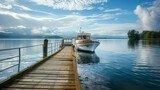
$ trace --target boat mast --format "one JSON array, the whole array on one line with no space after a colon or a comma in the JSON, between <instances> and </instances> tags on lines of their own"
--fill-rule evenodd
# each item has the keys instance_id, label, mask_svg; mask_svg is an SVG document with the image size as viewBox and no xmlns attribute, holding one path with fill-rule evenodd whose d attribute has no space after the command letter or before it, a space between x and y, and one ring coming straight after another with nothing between
<instances>
[{"instance_id":1,"label":"boat mast","mask_svg":"<svg viewBox=\"0 0 160 90\"><path fill-rule=\"evenodd\" d=\"M79 32L81 33L81 26Z\"/></svg>"},{"instance_id":2,"label":"boat mast","mask_svg":"<svg viewBox=\"0 0 160 90\"><path fill-rule=\"evenodd\" d=\"M83 34L81 30L82 28L80 26L80 34L82 39L83 37L83 35L81 34Z\"/></svg>"}]
</instances>

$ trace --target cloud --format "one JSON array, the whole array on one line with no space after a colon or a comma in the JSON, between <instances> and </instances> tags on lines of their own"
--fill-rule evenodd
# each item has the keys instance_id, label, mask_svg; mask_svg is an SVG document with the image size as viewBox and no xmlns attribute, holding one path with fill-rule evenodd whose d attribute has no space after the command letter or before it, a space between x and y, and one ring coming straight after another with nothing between
<instances>
[{"instance_id":1,"label":"cloud","mask_svg":"<svg viewBox=\"0 0 160 90\"><path fill-rule=\"evenodd\" d=\"M21 8L21 10L25 10L32 11L32 9L28 8L28 7L16 4L13 4L13 6Z\"/></svg>"},{"instance_id":2,"label":"cloud","mask_svg":"<svg viewBox=\"0 0 160 90\"><path fill-rule=\"evenodd\" d=\"M4 15L8 15L11 16L16 19L23 19L21 18L31 19L39 21L46 20L52 20L53 18L44 17L38 18L40 17L36 17L26 13L21 13L11 12L13 11L0 10L0 14Z\"/></svg>"},{"instance_id":3,"label":"cloud","mask_svg":"<svg viewBox=\"0 0 160 90\"><path fill-rule=\"evenodd\" d=\"M11 9L12 7L12 5L4 5L0 3L0 8L3 9Z\"/></svg>"},{"instance_id":4,"label":"cloud","mask_svg":"<svg viewBox=\"0 0 160 90\"><path fill-rule=\"evenodd\" d=\"M139 5L138 5L134 11L134 13L138 16L139 20L139 21L141 24L143 29L150 30L160 30L160 22L159 24L160 20L160 1L158 0L156 0L153 4L152 6L148 7L143 7Z\"/></svg>"},{"instance_id":5,"label":"cloud","mask_svg":"<svg viewBox=\"0 0 160 90\"><path fill-rule=\"evenodd\" d=\"M44 26L43 26L39 28L33 28L32 30L32 34L52 34L49 32L49 28Z\"/></svg>"},{"instance_id":6,"label":"cloud","mask_svg":"<svg viewBox=\"0 0 160 90\"><path fill-rule=\"evenodd\" d=\"M31 35L32 33L30 28L24 28L17 26L15 27L13 27L3 28L3 32L6 33L16 35Z\"/></svg>"},{"instance_id":7,"label":"cloud","mask_svg":"<svg viewBox=\"0 0 160 90\"><path fill-rule=\"evenodd\" d=\"M52 9L56 9L71 10L84 10L84 9L88 10L94 8L90 5L100 3L104 3L108 1L106 0L32 0L30 1L34 2L39 5L43 5L46 6L54 8Z\"/></svg>"},{"instance_id":8,"label":"cloud","mask_svg":"<svg viewBox=\"0 0 160 90\"><path fill-rule=\"evenodd\" d=\"M97 8L101 11L105 9L104 7L99 7Z\"/></svg>"},{"instance_id":9,"label":"cloud","mask_svg":"<svg viewBox=\"0 0 160 90\"><path fill-rule=\"evenodd\" d=\"M127 33L125 32L121 32L117 30L128 30L131 28L135 28L136 26L132 23L121 23L117 24L113 22L116 20L120 20L118 18L122 15L126 14L126 12L125 11L120 9L121 8L109 9L104 10L106 9L104 7L100 7L95 5L97 8L95 9L102 12L93 12L89 14L83 14L84 12L86 13L88 9L89 10L95 8L93 4L101 4L105 2L107 2L107 0L65 0L64 2L60 2L64 0L40 0L43 2L38 2L39 0L36 0L31 2L26 1L26 2L31 4L27 5L23 3L13 2L14 0L11 2L6 2L12 4L8 4L0 3L0 28L2 32L4 31L10 33L27 34L50 34L67 35L65 34L71 35L75 35L75 33L79 31L79 27L82 27L84 31L93 33L94 34L98 33L96 34L124 35ZM60 10L61 14L57 13L56 14L53 9L59 9L63 9L64 13ZM108 21L113 21L112 23L108 24L107 20ZM45 6L49 6L49 8L48 7L40 6L43 5L45 4ZM53 10L53 12L51 11L45 10L47 9ZM75 10L73 11L66 11L68 10ZM85 10L83 11L76 11L78 10ZM54 1L60 1L58 2L54 3L56 2ZM45 9L40 9L43 7ZM52 9L51 8L50 7L54 8ZM49 3L44 3L47 2ZM7 6L9 7L4 7Z\"/></svg>"},{"instance_id":10,"label":"cloud","mask_svg":"<svg viewBox=\"0 0 160 90\"><path fill-rule=\"evenodd\" d=\"M127 13L125 11L121 11L119 12L109 13L105 12L98 14L94 14L89 16L88 14L87 19L89 19L91 21L97 22L98 21L102 21L106 20L104 21L111 20L117 20L119 16L124 15Z\"/></svg>"},{"instance_id":11,"label":"cloud","mask_svg":"<svg viewBox=\"0 0 160 90\"><path fill-rule=\"evenodd\" d=\"M26 27L22 25L18 25L20 26L17 26L17 28L26 28Z\"/></svg>"},{"instance_id":12,"label":"cloud","mask_svg":"<svg viewBox=\"0 0 160 90\"><path fill-rule=\"evenodd\" d=\"M96 35L97 34L101 35L105 35L120 36L126 36L126 32L127 33L129 29L133 29L137 28L137 24L133 23L118 23L104 24L95 23L94 26L95 27L88 28L87 32L88 31L91 32L91 33Z\"/></svg>"},{"instance_id":13,"label":"cloud","mask_svg":"<svg viewBox=\"0 0 160 90\"><path fill-rule=\"evenodd\" d=\"M113 12L122 11L122 9L118 8L114 8L116 9L107 9L103 12Z\"/></svg>"}]
</instances>

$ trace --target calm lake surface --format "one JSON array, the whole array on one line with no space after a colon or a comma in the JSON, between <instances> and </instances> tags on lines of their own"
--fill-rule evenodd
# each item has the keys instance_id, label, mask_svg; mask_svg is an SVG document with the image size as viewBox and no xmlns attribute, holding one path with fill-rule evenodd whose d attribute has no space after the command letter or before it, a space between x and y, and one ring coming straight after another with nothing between
<instances>
[{"instance_id":1,"label":"calm lake surface","mask_svg":"<svg viewBox=\"0 0 160 90\"><path fill-rule=\"evenodd\" d=\"M80 75L82 90L160 90L160 44L157 42L144 41L136 42L130 42L129 43L127 39L109 39L105 40L100 40L100 45L96 50L95 54L91 54L79 52L78 59L78 70Z\"/></svg>"},{"instance_id":2,"label":"calm lake surface","mask_svg":"<svg viewBox=\"0 0 160 90\"><path fill-rule=\"evenodd\" d=\"M94 53L77 52L78 71L81 84L82 90L160 90L160 46L159 42L144 41L134 42L130 42L126 39L106 39L102 40L101 38L100 43L100 45L99 45ZM23 46L34 45L43 43L43 40L0 40L0 49L6 48L10 48ZM42 55L42 49L41 47L27 50L23 50L24 55L30 55L23 58L30 57L41 57ZM14 67L14 68L7 71L0 72L0 79L2 80L7 77L8 73L12 73L12 74L17 72L17 67ZM0 62L0 70L1 70L14 63L17 63L16 59L15 62ZM24 61L21 66L22 68L36 61L37 60L25 60L24 58ZM14 54L18 51L13 51L13 53L10 53L0 52L0 57L3 58L8 54L9 55ZM60 40L58 40L51 40L51 42L56 42Z\"/></svg>"}]
</instances>

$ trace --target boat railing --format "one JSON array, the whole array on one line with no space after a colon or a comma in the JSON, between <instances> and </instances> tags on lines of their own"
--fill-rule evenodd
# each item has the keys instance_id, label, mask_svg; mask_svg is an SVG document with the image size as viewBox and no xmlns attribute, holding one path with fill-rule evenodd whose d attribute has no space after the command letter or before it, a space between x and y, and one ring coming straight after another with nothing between
<instances>
[{"instance_id":1,"label":"boat railing","mask_svg":"<svg viewBox=\"0 0 160 90\"><path fill-rule=\"evenodd\" d=\"M62 45L69 45L73 44L74 40L73 38L66 38L62 39L62 43L61 41Z\"/></svg>"},{"instance_id":2,"label":"boat railing","mask_svg":"<svg viewBox=\"0 0 160 90\"><path fill-rule=\"evenodd\" d=\"M90 33L79 33L76 35L83 35L90 36L92 34Z\"/></svg>"}]
</instances>

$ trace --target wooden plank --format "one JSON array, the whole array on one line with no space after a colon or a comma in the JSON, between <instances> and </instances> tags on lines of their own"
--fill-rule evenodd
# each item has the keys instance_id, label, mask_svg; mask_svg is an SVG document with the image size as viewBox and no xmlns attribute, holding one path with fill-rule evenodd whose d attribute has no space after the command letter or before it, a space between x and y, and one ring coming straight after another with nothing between
<instances>
[{"instance_id":1,"label":"wooden plank","mask_svg":"<svg viewBox=\"0 0 160 90\"><path fill-rule=\"evenodd\" d=\"M68 83L62 82L64 83L60 82L51 83L43 82L36 83L34 82L17 82L18 85L38 85L36 84L41 85L54 85L61 86L70 85L68 86L72 85L70 86L77 85L73 83L69 83L67 82Z\"/></svg>"},{"instance_id":2,"label":"wooden plank","mask_svg":"<svg viewBox=\"0 0 160 90\"><path fill-rule=\"evenodd\" d=\"M58 85L52 84L54 85L45 84L47 85L41 84L36 84L38 85L31 84L27 84L25 85L13 85L9 87L12 88L10 87L15 88L56 88L54 87L59 88L65 88L63 87L68 88L75 88L75 85Z\"/></svg>"},{"instance_id":3,"label":"wooden plank","mask_svg":"<svg viewBox=\"0 0 160 90\"><path fill-rule=\"evenodd\" d=\"M38 74L27 74L24 76L29 77L52 77L56 76L57 77L74 77L76 75L72 74L51 74L53 75L42 74L38 75L40 74L36 75Z\"/></svg>"}]
</instances>

